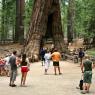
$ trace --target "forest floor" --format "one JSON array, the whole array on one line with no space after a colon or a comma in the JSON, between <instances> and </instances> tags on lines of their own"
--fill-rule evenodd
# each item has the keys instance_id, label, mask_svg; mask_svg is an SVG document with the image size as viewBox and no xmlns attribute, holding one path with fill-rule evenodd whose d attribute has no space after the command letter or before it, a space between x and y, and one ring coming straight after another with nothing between
<instances>
[{"instance_id":1,"label":"forest floor","mask_svg":"<svg viewBox=\"0 0 95 95\"><path fill-rule=\"evenodd\" d=\"M20 87L20 83L21 75L20 69L18 69L18 75L15 83L17 84L17 88L16 86L15 88L9 87L9 77L0 77L0 95L9 95L7 94L14 95L83 95L79 92L82 92L78 89L75 88L78 86L82 74L79 66L79 64L75 64L71 61L61 61L60 64L61 69L62 73L62 75L54 75L53 67L52 65L52 61L50 67L48 71L48 75L44 75L44 65L42 68L41 63L41 62L32 63L30 69L30 71L28 72L26 84L27 84L27 87ZM90 93L85 95L95 95L95 70L93 70L93 76L92 83L90 91Z\"/></svg>"},{"instance_id":2,"label":"forest floor","mask_svg":"<svg viewBox=\"0 0 95 95\"><path fill-rule=\"evenodd\" d=\"M17 50L20 54L22 47L22 45L18 44L8 44L4 45L0 45L0 57L5 57L7 53L8 54L10 54L14 51L12 50ZM83 39L78 39L74 41L75 42L71 44L71 42L68 47L71 51L75 48L77 48L75 49L79 48L83 46Z\"/></svg>"},{"instance_id":3,"label":"forest floor","mask_svg":"<svg viewBox=\"0 0 95 95\"><path fill-rule=\"evenodd\" d=\"M6 45L0 45L0 57L5 57L7 53L8 54L10 54L14 51L12 50L18 50L16 51L21 52L22 46L23 45L17 44L8 44Z\"/></svg>"}]
</instances>

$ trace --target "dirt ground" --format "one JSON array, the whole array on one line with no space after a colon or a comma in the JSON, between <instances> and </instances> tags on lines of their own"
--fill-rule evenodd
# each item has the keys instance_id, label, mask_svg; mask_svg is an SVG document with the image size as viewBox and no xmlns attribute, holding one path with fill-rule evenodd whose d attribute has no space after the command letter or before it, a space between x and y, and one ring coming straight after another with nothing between
<instances>
[{"instance_id":1,"label":"dirt ground","mask_svg":"<svg viewBox=\"0 0 95 95\"><path fill-rule=\"evenodd\" d=\"M78 86L82 74L80 69L79 64L75 64L71 61L62 61L60 62L61 72L64 74L60 75L59 75L57 71L57 75L54 75L53 64L52 66L52 61L51 61L49 70L48 71L48 75L44 75L44 65L42 68L41 62L32 63L30 69L30 71L28 73L26 83L27 87L20 87L21 74L20 67L18 70L18 74L17 78L15 82L16 85L17 83L17 87L14 88L10 87L9 86L9 77L0 77L0 95L9 95L7 94L14 95L83 95L79 89L76 89L76 86ZM95 68L93 71L93 76L92 83L90 91L90 93L85 95L95 95Z\"/></svg>"},{"instance_id":2,"label":"dirt ground","mask_svg":"<svg viewBox=\"0 0 95 95\"><path fill-rule=\"evenodd\" d=\"M10 44L6 45L0 45L0 57L3 57L7 55L5 54L10 54L14 51L12 50L17 50L20 54L22 47L22 45L18 44Z\"/></svg>"}]
</instances>

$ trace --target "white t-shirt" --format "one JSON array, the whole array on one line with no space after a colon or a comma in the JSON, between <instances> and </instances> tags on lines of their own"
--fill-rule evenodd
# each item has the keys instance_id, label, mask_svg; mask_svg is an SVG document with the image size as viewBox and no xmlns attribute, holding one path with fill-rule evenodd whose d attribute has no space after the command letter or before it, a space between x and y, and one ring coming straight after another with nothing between
<instances>
[{"instance_id":1,"label":"white t-shirt","mask_svg":"<svg viewBox=\"0 0 95 95\"><path fill-rule=\"evenodd\" d=\"M30 63L28 58L26 58L26 60L28 68L30 68Z\"/></svg>"},{"instance_id":2,"label":"white t-shirt","mask_svg":"<svg viewBox=\"0 0 95 95\"><path fill-rule=\"evenodd\" d=\"M51 54L50 53L46 53L44 56L45 60L49 60L51 58Z\"/></svg>"},{"instance_id":3,"label":"white t-shirt","mask_svg":"<svg viewBox=\"0 0 95 95\"><path fill-rule=\"evenodd\" d=\"M5 57L4 59L6 63L6 65L9 65L9 61L10 57L8 56L9 57Z\"/></svg>"}]
</instances>

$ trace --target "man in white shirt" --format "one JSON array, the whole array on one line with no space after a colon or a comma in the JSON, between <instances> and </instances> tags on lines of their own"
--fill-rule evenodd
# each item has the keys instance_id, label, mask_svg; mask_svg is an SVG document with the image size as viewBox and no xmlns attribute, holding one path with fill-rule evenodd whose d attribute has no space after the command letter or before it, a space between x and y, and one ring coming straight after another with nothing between
<instances>
[{"instance_id":1,"label":"man in white shirt","mask_svg":"<svg viewBox=\"0 0 95 95\"><path fill-rule=\"evenodd\" d=\"M10 64L9 63L10 55L7 54L5 58L4 57L5 65L6 74L9 78L10 74Z\"/></svg>"},{"instance_id":2,"label":"man in white shirt","mask_svg":"<svg viewBox=\"0 0 95 95\"><path fill-rule=\"evenodd\" d=\"M51 53L48 51L47 50L44 56L45 62L45 74L47 74L47 71L50 65L50 63Z\"/></svg>"}]
</instances>

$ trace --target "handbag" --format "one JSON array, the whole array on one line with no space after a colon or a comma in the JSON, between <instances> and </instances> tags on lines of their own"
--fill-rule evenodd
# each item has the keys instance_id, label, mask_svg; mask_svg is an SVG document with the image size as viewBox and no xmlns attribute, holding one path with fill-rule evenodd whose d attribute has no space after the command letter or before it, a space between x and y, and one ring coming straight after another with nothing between
<instances>
[{"instance_id":1,"label":"handbag","mask_svg":"<svg viewBox=\"0 0 95 95\"><path fill-rule=\"evenodd\" d=\"M83 80L81 79L79 84L80 90L83 90Z\"/></svg>"},{"instance_id":2,"label":"handbag","mask_svg":"<svg viewBox=\"0 0 95 95\"><path fill-rule=\"evenodd\" d=\"M83 90L83 76L82 74L81 79L79 83L80 90Z\"/></svg>"}]
</instances>

